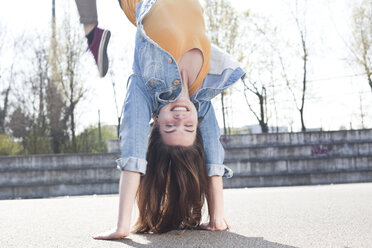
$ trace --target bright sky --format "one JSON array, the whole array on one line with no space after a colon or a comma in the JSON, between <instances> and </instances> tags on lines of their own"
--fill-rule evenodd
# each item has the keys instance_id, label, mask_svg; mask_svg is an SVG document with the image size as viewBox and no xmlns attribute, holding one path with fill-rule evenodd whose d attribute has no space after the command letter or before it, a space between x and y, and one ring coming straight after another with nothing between
<instances>
[{"instance_id":1,"label":"bright sky","mask_svg":"<svg viewBox=\"0 0 372 248\"><path fill-rule=\"evenodd\" d=\"M354 129L361 124L359 112L361 98L364 111L372 107L371 92L363 78L350 76L361 72L345 63L346 51L342 38L348 39L349 18L351 6L358 0L313 0L308 2L307 22L312 24L308 31L310 46L310 71L309 76L308 99L305 106L305 122L308 128L338 129L342 125L348 128L351 121ZM130 71L135 28L127 21L125 16L118 6L117 0L97 0L100 26L111 30L112 34L109 49L109 56L117 59L117 54L123 53L128 56L124 61L116 59L112 69L115 74L112 78L109 74L103 79L98 78L93 59L89 59L90 53L83 54L90 72L86 76L85 86L90 89L89 95L85 101L81 103L80 109L84 109L78 117L78 130L98 122L98 109L101 113L101 121L106 124L117 124L116 110L113 93L112 80L115 81L119 112L121 109L125 93L125 84ZM23 32L47 32L50 28L51 6L52 0L22 0L16 1L0 0L0 23L5 26L8 33L14 36ZM238 11L244 11L249 9L254 13L266 16L274 23L283 27L288 27L288 36L297 38L297 34L293 30L293 20L289 11L289 4L295 0L229 0ZM242 94L236 94L231 103L234 109L231 118L235 126L258 124L256 120L249 111ZM75 19L78 26L76 6L73 0L56 0L57 20L63 15L61 3L69 3L71 16ZM293 131L299 130L299 113L291 111L279 116L279 125L289 126L288 115L294 115ZM219 102L215 106L221 128L222 124ZM371 127L371 115L364 122ZM273 117L269 125L277 125ZM288 97L288 103L292 99Z\"/></svg>"}]
</instances>

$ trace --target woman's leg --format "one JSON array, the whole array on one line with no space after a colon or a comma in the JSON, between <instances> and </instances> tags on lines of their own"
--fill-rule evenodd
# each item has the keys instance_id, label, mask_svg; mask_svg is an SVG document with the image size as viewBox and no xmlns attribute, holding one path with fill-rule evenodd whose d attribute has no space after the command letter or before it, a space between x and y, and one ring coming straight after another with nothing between
<instances>
[{"instance_id":1,"label":"woman's leg","mask_svg":"<svg viewBox=\"0 0 372 248\"><path fill-rule=\"evenodd\" d=\"M97 9L96 4L96 0L75 0L79 14L81 23L84 24L85 35L87 35L92 31L94 27L98 25Z\"/></svg>"},{"instance_id":2,"label":"woman's leg","mask_svg":"<svg viewBox=\"0 0 372 248\"><path fill-rule=\"evenodd\" d=\"M80 18L80 22L84 25L84 29L85 35L88 41L88 47L94 57L96 64L97 64L100 77L104 77L108 70L109 63L107 53L107 48L110 37L110 31L108 30L101 29L97 27L98 23L97 13L96 0L75 0L79 14Z\"/></svg>"},{"instance_id":3,"label":"woman's leg","mask_svg":"<svg viewBox=\"0 0 372 248\"><path fill-rule=\"evenodd\" d=\"M210 216L209 223L201 224L201 228L214 231L217 230L226 230L228 227L226 221L225 223L224 214L223 189L223 182L221 176L212 176L208 178L209 189L208 187L207 202L208 202L209 218Z\"/></svg>"},{"instance_id":4,"label":"woman's leg","mask_svg":"<svg viewBox=\"0 0 372 248\"><path fill-rule=\"evenodd\" d=\"M93 237L95 239L102 239L106 240L117 239L128 236L130 232L130 224L133 207L135 201L136 195L140 180L140 173L136 172L128 171L122 171L120 180L119 189L119 193L120 197L119 202L119 210L117 227L112 230L100 234Z\"/></svg>"}]
</instances>

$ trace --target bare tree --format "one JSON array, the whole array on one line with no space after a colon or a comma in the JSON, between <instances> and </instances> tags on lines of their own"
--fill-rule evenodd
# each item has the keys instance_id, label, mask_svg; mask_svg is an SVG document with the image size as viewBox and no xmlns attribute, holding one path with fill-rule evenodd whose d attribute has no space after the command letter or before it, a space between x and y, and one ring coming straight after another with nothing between
<instances>
[{"instance_id":1,"label":"bare tree","mask_svg":"<svg viewBox=\"0 0 372 248\"><path fill-rule=\"evenodd\" d=\"M355 5L353 9L352 22L353 23L352 30L352 42L350 47L349 47L354 58L354 63L358 66L364 71L366 78L372 92L372 0L362 0L361 3Z\"/></svg>"},{"instance_id":2,"label":"bare tree","mask_svg":"<svg viewBox=\"0 0 372 248\"><path fill-rule=\"evenodd\" d=\"M228 0L205 0L205 11L208 31L212 43L220 47L225 50L230 54L236 54L236 40L238 33L238 15L234 9L231 5ZM221 92L221 101L222 111L224 130L224 134L228 134L228 129L226 121L228 119L227 116L229 112L225 105L225 98L228 97L228 91Z\"/></svg>"},{"instance_id":3,"label":"bare tree","mask_svg":"<svg viewBox=\"0 0 372 248\"><path fill-rule=\"evenodd\" d=\"M301 26L297 13L295 18L299 33L301 40L302 49L303 53L302 55L303 65L303 72L302 87L301 106L299 107L297 106L298 109L300 113L301 123L302 128L301 129L302 131L306 131L306 129L304 119L304 111L305 101L307 82L308 61L308 56L307 37L307 33L305 20ZM297 0L296 2L296 11L297 9Z\"/></svg>"},{"instance_id":4,"label":"bare tree","mask_svg":"<svg viewBox=\"0 0 372 248\"><path fill-rule=\"evenodd\" d=\"M12 97L16 82L18 77L20 73L20 67L19 65L24 55L24 51L23 48L26 40L23 33L19 35L13 40L11 35L6 35L7 32L5 27L0 24L0 40L2 41L0 44L0 54L2 54L0 61L0 79L1 85L5 87L0 87L0 100L2 97L2 104L0 104L0 132L6 133L7 123L9 120L9 114L12 110ZM6 58L3 60L1 59Z\"/></svg>"},{"instance_id":5,"label":"bare tree","mask_svg":"<svg viewBox=\"0 0 372 248\"><path fill-rule=\"evenodd\" d=\"M277 88L280 88L279 82L282 82L282 73L280 69L280 47L284 39L278 39L277 31L277 27L271 23L268 18L255 14L248 10L242 15L240 25L238 42L239 52L239 60L242 64L246 72L246 76L244 81L244 94L246 102L250 110L257 120L261 128L261 131L265 133L269 131L268 124L272 114L276 114L276 121L278 115L276 98Z\"/></svg>"},{"instance_id":6,"label":"bare tree","mask_svg":"<svg viewBox=\"0 0 372 248\"><path fill-rule=\"evenodd\" d=\"M254 82L250 82L248 86L243 79L244 85L244 93L246 102L250 110L254 115L258 121L260 126L263 133L268 133L269 129L268 128L268 119L267 112L268 114L267 107L267 92L265 86L261 85L261 89L257 88L256 83ZM259 114L257 114L252 105L249 101L249 97L247 95L246 91L249 91L257 96L259 101Z\"/></svg>"},{"instance_id":7,"label":"bare tree","mask_svg":"<svg viewBox=\"0 0 372 248\"><path fill-rule=\"evenodd\" d=\"M5 133L5 120L7 115L9 103L9 96L11 88L12 80L8 82L10 83L9 84L8 87L1 92L0 93L0 94L4 96L4 98L2 106L0 106L0 131L4 133ZM12 69L13 71L13 66Z\"/></svg>"},{"instance_id":8,"label":"bare tree","mask_svg":"<svg viewBox=\"0 0 372 248\"><path fill-rule=\"evenodd\" d=\"M303 132L307 130L306 129L304 118L304 114L306 95L307 85L308 81L307 77L308 71L309 51L307 35L306 13L307 5L307 1L303 0L302 3L305 4L301 7L299 7L298 0L296 0L295 5L295 10L292 14L296 25L299 37L299 41L301 49L302 71L302 76L301 83L302 87L299 94L295 93L294 85L289 78L288 71L283 62L282 64L283 74L285 78L287 84L286 84L289 90L292 95L296 107L300 114L301 129ZM295 79L295 84L301 80ZM300 95L300 102L299 104L298 95ZM298 13L301 11L303 13Z\"/></svg>"},{"instance_id":9,"label":"bare tree","mask_svg":"<svg viewBox=\"0 0 372 248\"><path fill-rule=\"evenodd\" d=\"M10 117L9 127L13 136L21 139L24 149L26 153L47 153L51 152L49 141L49 125L47 117L46 101L47 85L49 80L48 73L49 65L47 57L48 57L48 50L45 46L43 37L37 36L27 40L32 40L32 42L26 43L26 47L28 47L28 51L23 54L23 62L18 80L18 84L15 85L13 94L17 100L14 104L15 108Z\"/></svg>"},{"instance_id":10,"label":"bare tree","mask_svg":"<svg viewBox=\"0 0 372 248\"><path fill-rule=\"evenodd\" d=\"M85 92L82 86L79 76L79 59L83 49L84 43L75 28L70 25L69 15L58 26L54 17L52 19L52 33L51 37L37 35L30 40L33 42L27 45L28 49L24 54L23 62L29 64L21 66L23 76L15 92L15 96L17 101L10 119L10 129L12 130L13 136L21 139L26 153L48 153L52 152L57 153L69 151L77 152L76 139L76 106L82 98ZM22 127L17 123L22 123L27 126ZM71 143L68 135L71 135Z\"/></svg>"},{"instance_id":11,"label":"bare tree","mask_svg":"<svg viewBox=\"0 0 372 248\"><path fill-rule=\"evenodd\" d=\"M4 88L5 89L0 88L0 96L3 97L3 102L1 106L0 104L0 132L6 133L5 132L5 120L7 115L9 103L9 96L13 79L11 75L11 80L9 80L8 85L8 86ZM6 32L5 28L0 24L0 40L3 41L5 40ZM5 42L0 42L0 54L2 54ZM3 71L3 64L1 60L0 61L0 72ZM2 76L2 72L0 75L0 82L7 80ZM10 67L12 67L11 72L10 74L13 75L13 66ZM4 84L2 85L5 85L5 81Z\"/></svg>"},{"instance_id":12,"label":"bare tree","mask_svg":"<svg viewBox=\"0 0 372 248\"><path fill-rule=\"evenodd\" d=\"M71 136L71 148L72 152L78 152L76 140L76 106L82 99L86 91L83 86L79 73L80 69L80 59L85 43L82 38L81 33L71 24L71 20L67 14L63 22L61 37L60 38L63 42L63 44L59 44L61 51L57 59L60 72L61 72L60 82L60 86L67 105L66 104L67 109L65 119L69 121L69 128Z\"/></svg>"}]
</instances>

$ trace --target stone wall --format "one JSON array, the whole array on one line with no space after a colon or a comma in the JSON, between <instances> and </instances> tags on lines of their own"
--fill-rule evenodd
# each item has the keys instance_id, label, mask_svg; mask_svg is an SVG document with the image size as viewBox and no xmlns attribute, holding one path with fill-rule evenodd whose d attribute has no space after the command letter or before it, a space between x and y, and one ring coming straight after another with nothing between
<instances>
[{"instance_id":1,"label":"stone wall","mask_svg":"<svg viewBox=\"0 0 372 248\"><path fill-rule=\"evenodd\" d=\"M221 139L225 147L226 152L225 163L231 167L235 173L235 180L227 180L225 184L228 187L244 187L277 186L306 185L340 183L372 182L372 129L366 130L358 130L319 132L291 133L280 133L225 136Z\"/></svg>"},{"instance_id":2,"label":"stone wall","mask_svg":"<svg viewBox=\"0 0 372 248\"><path fill-rule=\"evenodd\" d=\"M0 199L31 198L48 197L70 195L101 194L112 194L118 192L118 185L120 172L116 167L115 159L119 158L119 154L113 153L107 154L74 154L52 155L19 156L13 157L0 157Z\"/></svg>"},{"instance_id":3,"label":"stone wall","mask_svg":"<svg viewBox=\"0 0 372 248\"><path fill-rule=\"evenodd\" d=\"M339 183L372 182L372 129L364 130L294 133L261 134L222 136L221 140L225 148L225 164L232 168L234 172L234 178L224 180L224 187L251 187L305 185ZM32 198L62 196L67 195L103 194L117 194L120 172L116 167L115 160L120 157L118 141L110 141L110 153L104 154L77 154L0 157L0 199Z\"/></svg>"}]
</instances>

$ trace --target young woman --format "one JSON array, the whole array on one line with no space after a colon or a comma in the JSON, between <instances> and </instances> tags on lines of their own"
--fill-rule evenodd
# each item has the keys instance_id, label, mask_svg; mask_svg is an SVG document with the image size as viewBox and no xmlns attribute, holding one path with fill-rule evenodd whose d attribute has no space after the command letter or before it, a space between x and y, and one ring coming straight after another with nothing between
<instances>
[{"instance_id":1,"label":"young woman","mask_svg":"<svg viewBox=\"0 0 372 248\"><path fill-rule=\"evenodd\" d=\"M219 139L219 128L210 100L243 77L244 73L235 61L229 56L211 44L206 36L202 8L197 0L122 0L121 5L129 20L137 26L136 41L133 69L133 75L128 79L127 93L124 105L124 117L121 129L121 158L117 161L118 167L122 170L119 189L120 197L118 223L115 229L95 237L97 239L115 239L129 235L132 209L138 191L139 217L135 228L135 232L146 232L161 233L177 228L194 228L199 227L210 230L225 230L227 226L223 214L222 176L231 177L232 171L223 165L224 151ZM201 210L206 195L208 203L209 222L200 226ZM150 125L151 117L155 121Z\"/></svg>"}]
</instances>

